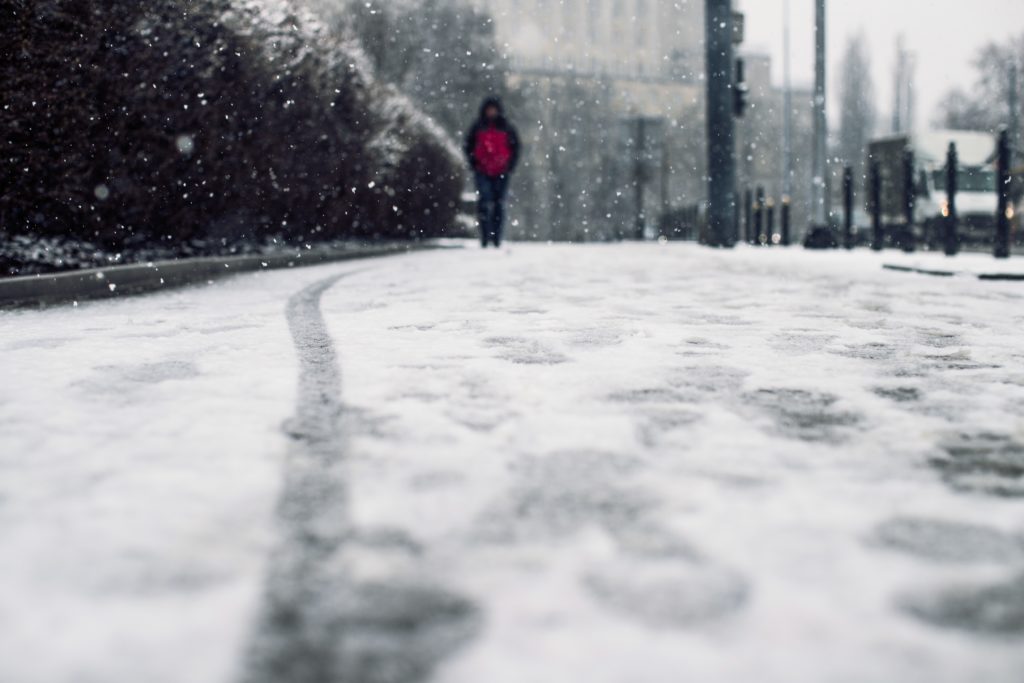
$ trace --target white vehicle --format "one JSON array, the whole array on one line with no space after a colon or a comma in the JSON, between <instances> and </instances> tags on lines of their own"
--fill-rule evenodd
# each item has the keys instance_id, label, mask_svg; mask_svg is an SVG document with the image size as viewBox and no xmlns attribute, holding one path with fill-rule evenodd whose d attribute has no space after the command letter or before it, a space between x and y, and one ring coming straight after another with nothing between
<instances>
[{"instance_id":1,"label":"white vehicle","mask_svg":"<svg viewBox=\"0 0 1024 683\"><path fill-rule=\"evenodd\" d=\"M957 182L956 206L960 239L966 243L990 243L993 238L998 204L996 172L994 166L996 143L995 135L979 132L951 130L934 130L912 136L902 135L876 140L869 145L869 160L880 162L882 174L882 204L883 222L889 225L905 225L905 197L904 154L908 150L914 154L914 177L912 182L915 196L914 219L915 240L919 243L936 246L942 243L943 219L949 215L946 187L946 161L950 143L955 143L959 159Z\"/></svg>"}]
</instances>

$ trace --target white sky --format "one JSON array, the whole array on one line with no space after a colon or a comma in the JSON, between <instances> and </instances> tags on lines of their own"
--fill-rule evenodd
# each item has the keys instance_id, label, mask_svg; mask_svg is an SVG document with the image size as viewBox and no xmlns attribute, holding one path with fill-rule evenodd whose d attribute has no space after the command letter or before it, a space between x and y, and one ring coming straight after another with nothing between
<instances>
[{"instance_id":1,"label":"white sky","mask_svg":"<svg viewBox=\"0 0 1024 683\"><path fill-rule=\"evenodd\" d=\"M1024 33L1024 0L831 0L827 5L830 119L835 119L836 73L849 37L863 30L870 46L874 80L881 125L885 127L890 122L897 35L904 33L908 49L917 54L917 120L919 128L928 125L942 96L953 86L971 87L975 79L971 62L978 48L988 42ZM783 28L783 0L737 0L736 4L747 16L747 49L771 53L773 57L775 80L782 83ZM814 0L790 0L792 23L792 60L794 85L810 85L813 80L813 44Z\"/></svg>"}]
</instances>

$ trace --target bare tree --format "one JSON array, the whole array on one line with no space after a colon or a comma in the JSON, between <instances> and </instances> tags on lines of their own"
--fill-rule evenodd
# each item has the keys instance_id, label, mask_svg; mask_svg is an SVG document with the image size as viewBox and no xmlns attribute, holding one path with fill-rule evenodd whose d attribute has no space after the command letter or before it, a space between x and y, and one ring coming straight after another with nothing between
<instances>
[{"instance_id":1,"label":"bare tree","mask_svg":"<svg viewBox=\"0 0 1024 683\"><path fill-rule=\"evenodd\" d=\"M934 122L937 127L959 130L970 130L989 131L994 130L997 125L998 113L989 106L975 99L962 88L956 88L948 93L939 105L938 112Z\"/></svg>"},{"instance_id":2,"label":"bare tree","mask_svg":"<svg viewBox=\"0 0 1024 683\"><path fill-rule=\"evenodd\" d=\"M862 170L866 146L875 128L877 114L869 54L864 34L860 34L851 38L846 48L840 72L840 85L841 115L839 137L839 153L844 162L853 167L857 174Z\"/></svg>"},{"instance_id":3,"label":"bare tree","mask_svg":"<svg viewBox=\"0 0 1024 683\"><path fill-rule=\"evenodd\" d=\"M1011 76L1010 65L1024 65L1024 34L1003 43L991 43L980 49L974 61L977 72L977 81L969 91L959 88L951 90L939 105L934 120L935 125L948 128L993 132L1001 126L1010 124ZM1022 69L1018 69L1018 91L1024 84Z\"/></svg>"},{"instance_id":4,"label":"bare tree","mask_svg":"<svg viewBox=\"0 0 1024 683\"><path fill-rule=\"evenodd\" d=\"M331 3L320 0L321 11L330 18L336 30L355 34L370 59L377 77L396 86L436 120L452 135L459 138L476 115L481 101L487 94L515 100L506 82L507 66L497 41L492 17L466 0L350 0L347 4Z\"/></svg>"}]
</instances>

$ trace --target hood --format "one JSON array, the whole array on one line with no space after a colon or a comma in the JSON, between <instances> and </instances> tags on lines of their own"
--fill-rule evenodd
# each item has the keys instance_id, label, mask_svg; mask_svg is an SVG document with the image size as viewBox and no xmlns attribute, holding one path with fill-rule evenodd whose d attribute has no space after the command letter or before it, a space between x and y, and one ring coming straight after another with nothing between
<instances>
[{"instance_id":1,"label":"hood","mask_svg":"<svg viewBox=\"0 0 1024 683\"><path fill-rule=\"evenodd\" d=\"M497 107L499 114L499 119L504 119L504 110L501 101L498 97L491 96L485 99L481 105L479 112L479 118L482 122L485 118L485 113L488 108L492 106Z\"/></svg>"}]
</instances>

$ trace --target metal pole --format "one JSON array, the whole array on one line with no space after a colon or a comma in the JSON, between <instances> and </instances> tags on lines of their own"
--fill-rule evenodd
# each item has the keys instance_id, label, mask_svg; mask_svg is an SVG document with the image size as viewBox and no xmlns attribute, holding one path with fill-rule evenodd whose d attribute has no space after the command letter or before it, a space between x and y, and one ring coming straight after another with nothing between
<instances>
[{"instance_id":1,"label":"metal pole","mask_svg":"<svg viewBox=\"0 0 1024 683\"><path fill-rule=\"evenodd\" d=\"M754 239L753 243L760 246L764 241L764 234L763 230L764 220L765 192L763 187L757 187L754 211L755 223Z\"/></svg>"},{"instance_id":2,"label":"metal pole","mask_svg":"<svg viewBox=\"0 0 1024 683\"><path fill-rule=\"evenodd\" d=\"M741 210L742 208L738 202L739 196L738 188L735 193L736 199L735 209L733 219L733 223L731 227L731 235L729 244L732 245L738 244L741 240L740 228L741 218Z\"/></svg>"},{"instance_id":3,"label":"metal pole","mask_svg":"<svg viewBox=\"0 0 1024 683\"><path fill-rule=\"evenodd\" d=\"M787 201L792 196L792 176L793 172L792 151L792 109L791 64L791 45L789 0L784 0L784 80L783 161L783 181L782 186L783 202Z\"/></svg>"},{"instance_id":4,"label":"metal pole","mask_svg":"<svg viewBox=\"0 0 1024 683\"><path fill-rule=\"evenodd\" d=\"M766 213L766 245L771 246L777 244L775 230L774 232L775 212L775 206L774 199L769 197L766 201L766 205L765 209Z\"/></svg>"},{"instance_id":5,"label":"metal pole","mask_svg":"<svg viewBox=\"0 0 1024 683\"><path fill-rule=\"evenodd\" d=\"M914 232L916 196L915 187L915 156L913 150L907 147L903 155L903 188L904 210L904 230L901 239L901 247L906 252L912 252L915 248L915 236Z\"/></svg>"},{"instance_id":6,"label":"metal pole","mask_svg":"<svg viewBox=\"0 0 1024 683\"><path fill-rule=\"evenodd\" d=\"M635 204L636 216L635 220L634 239L644 241L646 229L644 210L644 198L645 168L644 159L646 143L645 119L639 116L636 120L637 129L636 140L636 162L634 180Z\"/></svg>"},{"instance_id":7,"label":"metal pole","mask_svg":"<svg viewBox=\"0 0 1024 683\"><path fill-rule=\"evenodd\" d=\"M958 253L960 246L958 234L958 219L956 203L956 197L958 189L958 168L959 164L957 148L955 142L951 142L948 149L946 167L946 192L947 196L944 220L945 225L944 244L944 251L947 256L953 256Z\"/></svg>"},{"instance_id":8,"label":"metal pole","mask_svg":"<svg viewBox=\"0 0 1024 683\"><path fill-rule=\"evenodd\" d=\"M1010 140L1010 167L1013 168L1015 164L1015 158L1018 152L1020 141L1019 137L1020 133L1019 88L1019 76L1017 63L1014 60L1009 67L1010 74L1009 93L1009 106L1010 110L1009 114Z\"/></svg>"},{"instance_id":9,"label":"metal pole","mask_svg":"<svg viewBox=\"0 0 1024 683\"><path fill-rule=\"evenodd\" d=\"M743 118L747 104L746 78L745 61L744 57L737 57L735 60L734 80L733 85L735 89L734 99L734 114L736 118Z\"/></svg>"},{"instance_id":10,"label":"metal pole","mask_svg":"<svg viewBox=\"0 0 1024 683\"><path fill-rule=\"evenodd\" d=\"M705 0L705 15L707 98L708 186L708 241L711 246L731 248L737 208L736 195L735 138L733 74L733 21L731 0Z\"/></svg>"},{"instance_id":11,"label":"metal pole","mask_svg":"<svg viewBox=\"0 0 1024 683\"><path fill-rule=\"evenodd\" d=\"M901 34L897 39L897 62L895 76L894 99L892 129L892 133L896 135L904 132L903 112L904 108L904 86L906 66L906 52L904 48L904 36Z\"/></svg>"},{"instance_id":12,"label":"metal pole","mask_svg":"<svg viewBox=\"0 0 1024 683\"><path fill-rule=\"evenodd\" d=\"M881 251L884 246L884 231L882 222L881 203L881 192L882 184L880 163L876 160L871 160L870 165L869 177L870 179L870 204L872 220L872 243L871 248L876 251Z\"/></svg>"},{"instance_id":13,"label":"metal pole","mask_svg":"<svg viewBox=\"0 0 1024 683\"><path fill-rule=\"evenodd\" d=\"M789 197L783 197L781 209L781 244L788 247L791 243L791 217L790 213L791 207Z\"/></svg>"},{"instance_id":14,"label":"metal pole","mask_svg":"<svg viewBox=\"0 0 1024 683\"><path fill-rule=\"evenodd\" d=\"M742 126L736 123L736 146L741 150L740 157L742 168L737 165L737 185L750 183L753 177L754 144L751 139L752 129L749 124ZM748 95L746 79L745 62L744 57L736 57L735 62L733 89L734 117L738 120L744 118L747 105ZM734 236L737 243L742 240L739 229L742 208L738 206ZM737 189L737 203L739 198Z\"/></svg>"},{"instance_id":15,"label":"metal pole","mask_svg":"<svg viewBox=\"0 0 1024 683\"><path fill-rule=\"evenodd\" d=\"M812 198L812 218L815 227L826 227L825 181L827 149L826 92L826 0L816 0L815 45L816 49L814 106L814 140Z\"/></svg>"},{"instance_id":16,"label":"metal pole","mask_svg":"<svg viewBox=\"0 0 1024 683\"><path fill-rule=\"evenodd\" d=\"M753 194L751 189L747 188L744 194L744 224L746 241L752 245L755 241L755 235L753 227Z\"/></svg>"},{"instance_id":17,"label":"metal pole","mask_svg":"<svg viewBox=\"0 0 1024 683\"><path fill-rule=\"evenodd\" d=\"M999 258L1008 258L1010 254L1010 219L1009 214L1010 200L1009 196L1010 182L1010 150L1008 130L1004 127L999 133L997 153L997 166L998 200L996 231L994 250L994 257Z\"/></svg>"},{"instance_id":18,"label":"metal pole","mask_svg":"<svg viewBox=\"0 0 1024 683\"><path fill-rule=\"evenodd\" d=\"M1011 66L1010 79L1011 77L1009 102L1010 110L1009 124L1010 128L1009 153L1009 168L1016 169L1019 162L1021 146L1020 95L1020 75L1017 57L1014 56ZM1009 205L1012 216L1014 204L1020 201L1020 189L1015 183L1010 194Z\"/></svg>"},{"instance_id":19,"label":"metal pole","mask_svg":"<svg viewBox=\"0 0 1024 683\"><path fill-rule=\"evenodd\" d=\"M671 206L669 184L670 166L669 149L667 137L667 132L663 130L661 150L661 162L660 177L661 210L663 215L669 213Z\"/></svg>"},{"instance_id":20,"label":"metal pole","mask_svg":"<svg viewBox=\"0 0 1024 683\"><path fill-rule=\"evenodd\" d=\"M854 187L853 170L851 166L844 167L843 184L844 210L844 237L843 241L845 249L850 249L854 248L853 221Z\"/></svg>"}]
</instances>

